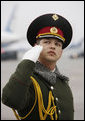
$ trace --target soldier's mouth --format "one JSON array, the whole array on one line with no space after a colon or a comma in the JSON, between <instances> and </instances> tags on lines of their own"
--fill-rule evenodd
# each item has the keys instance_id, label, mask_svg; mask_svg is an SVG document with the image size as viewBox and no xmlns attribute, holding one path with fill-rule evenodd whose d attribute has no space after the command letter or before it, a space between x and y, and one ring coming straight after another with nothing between
<instances>
[{"instance_id":1,"label":"soldier's mouth","mask_svg":"<svg viewBox=\"0 0 85 121\"><path fill-rule=\"evenodd\" d=\"M52 55L56 55L57 54L53 51L49 51L48 54Z\"/></svg>"}]
</instances>

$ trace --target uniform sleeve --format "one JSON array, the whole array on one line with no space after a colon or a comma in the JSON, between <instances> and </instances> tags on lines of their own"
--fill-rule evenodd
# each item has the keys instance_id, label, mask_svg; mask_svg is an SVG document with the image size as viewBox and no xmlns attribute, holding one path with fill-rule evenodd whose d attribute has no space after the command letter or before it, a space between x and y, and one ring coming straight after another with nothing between
<instances>
[{"instance_id":1,"label":"uniform sleeve","mask_svg":"<svg viewBox=\"0 0 85 121\"><path fill-rule=\"evenodd\" d=\"M15 73L12 74L10 78L8 83L7 83L3 89L2 94L2 103L12 108L16 109L20 110L18 109L23 109L26 105L27 104L29 103L30 94L29 91L29 87L32 82L30 79L30 76L33 74L33 70L35 66L35 63L29 60L23 60L17 67Z\"/></svg>"}]
</instances>

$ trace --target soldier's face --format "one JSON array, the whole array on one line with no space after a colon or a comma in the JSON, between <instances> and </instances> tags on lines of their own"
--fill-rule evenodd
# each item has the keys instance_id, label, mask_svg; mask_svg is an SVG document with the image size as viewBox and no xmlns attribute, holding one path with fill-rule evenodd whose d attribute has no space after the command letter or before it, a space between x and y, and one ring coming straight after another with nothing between
<instances>
[{"instance_id":1,"label":"soldier's face","mask_svg":"<svg viewBox=\"0 0 85 121\"><path fill-rule=\"evenodd\" d=\"M43 59L51 62L55 62L61 57L62 53L62 47L63 45L61 44L63 43L58 40L59 39L51 38L48 39L45 38L40 41L40 45L43 46L43 49L39 57L39 59Z\"/></svg>"}]
</instances>

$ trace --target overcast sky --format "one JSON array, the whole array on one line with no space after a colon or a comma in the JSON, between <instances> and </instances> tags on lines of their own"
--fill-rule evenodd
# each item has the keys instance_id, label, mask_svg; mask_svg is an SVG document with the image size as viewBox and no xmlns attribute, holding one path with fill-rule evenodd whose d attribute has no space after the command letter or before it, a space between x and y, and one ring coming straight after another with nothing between
<instances>
[{"instance_id":1,"label":"overcast sky","mask_svg":"<svg viewBox=\"0 0 85 121\"><path fill-rule=\"evenodd\" d=\"M15 18L12 24L12 29L13 29L15 33L22 34L24 36L26 36L26 32L29 25L35 18L43 14L50 13L54 13L59 14L65 17L71 24L73 28L73 37L72 41L76 42L79 41L80 41L80 39L84 38L84 1L1 1L1 30L5 30L4 29L8 21L14 6L17 5L16 13L15 14Z\"/></svg>"}]
</instances>

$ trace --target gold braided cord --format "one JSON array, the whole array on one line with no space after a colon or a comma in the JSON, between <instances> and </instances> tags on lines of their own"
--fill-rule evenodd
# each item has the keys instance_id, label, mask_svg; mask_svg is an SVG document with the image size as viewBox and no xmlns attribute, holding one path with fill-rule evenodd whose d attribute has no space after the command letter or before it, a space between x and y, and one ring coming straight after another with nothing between
<instances>
[{"instance_id":1,"label":"gold braided cord","mask_svg":"<svg viewBox=\"0 0 85 121\"><path fill-rule=\"evenodd\" d=\"M50 115L50 116L52 120L55 120L53 119L53 115L55 113L56 114L56 117L55 118L57 120L57 113L56 113L56 107L54 103L54 97L52 96L52 91L49 91L49 99L48 99L48 106L47 106L47 111L44 106L44 108L43 97L42 97L42 93L40 87L36 80L31 76L31 78L35 86L36 85L37 94L38 94L38 108L39 108L39 115L41 120L45 120L47 116L47 115ZM53 104L53 107L51 107L51 100ZM45 113L44 116L43 113ZM51 107L51 108L50 107Z\"/></svg>"},{"instance_id":2,"label":"gold braided cord","mask_svg":"<svg viewBox=\"0 0 85 121\"><path fill-rule=\"evenodd\" d=\"M55 112L55 119L56 121L58 117L57 116L56 107L54 103L54 98L52 94L52 91L49 91L48 102L48 104L47 109L45 109L43 101L43 97L42 94L41 89L37 81L31 76L30 79L31 77L34 86L35 92L35 101L33 106L29 113L24 117L20 117L19 115L14 112L17 119L19 120L19 117L21 119L25 119L28 115L29 117L29 115L33 110L36 104L38 98L38 108L39 112L40 120L46 120L48 114L51 118L51 120L54 120L53 115ZM53 105L51 108L52 103Z\"/></svg>"},{"instance_id":3,"label":"gold braided cord","mask_svg":"<svg viewBox=\"0 0 85 121\"><path fill-rule=\"evenodd\" d=\"M13 111L15 116L18 120L20 120L19 117L14 109L12 108Z\"/></svg>"},{"instance_id":4,"label":"gold braided cord","mask_svg":"<svg viewBox=\"0 0 85 121\"><path fill-rule=\"evenodd\" d=\"M63 42L65 42L65 38L58 34L52 33L42 33L44 34L40 34L37 36L35 37L38 38L41 36L46 35L54 35L59 37L63 39Z\"/></svg>"}]
</instances>

